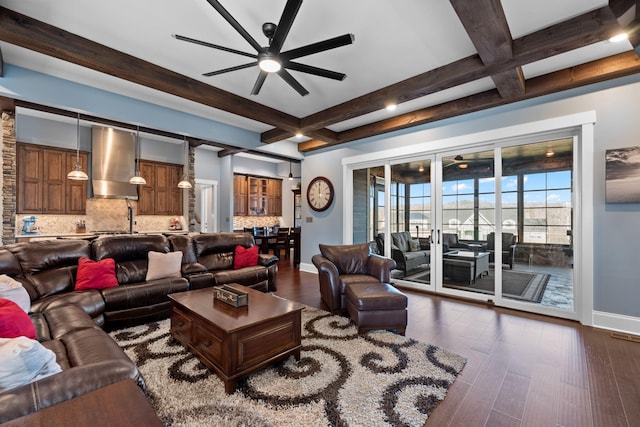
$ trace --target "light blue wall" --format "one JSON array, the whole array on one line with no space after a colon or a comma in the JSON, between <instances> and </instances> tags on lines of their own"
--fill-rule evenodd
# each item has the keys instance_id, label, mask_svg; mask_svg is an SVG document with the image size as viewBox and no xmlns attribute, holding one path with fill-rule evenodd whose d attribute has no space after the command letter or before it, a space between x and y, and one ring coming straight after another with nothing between
<instances>
[{"instance_id":1,"label":"light blue wall","mask_svg":"<svg viewBox=\"0 0 640 427\"><path fill-rule=\"evenodd\" d=\"M0 80L0 96L7 97L89 114L114 120L210 140L246 148L256 148L262 145L259 134L232 126L189 114L176 110L94 88L5 63L4 68L4 75Z\"/></svg>"},{"instance_id":2,"label":"light blue wall","mask_svg":"<svg viewBox=\"0 0 640 427\"><path fill-rule=\"evenodd\" d=\"M640 257L638 250L640 239L640 204L615 205L605 203L605 164L604 160L605 150L640 145L640 76L633 76L613 81L468 115L416 128L403 132L370 138L366 144L361 142L349 144L344 148L327 152L307 155L304 162L302 181L303 190L313 176L322 175L330 178L337 189L338 198L330 209L322 213L311 212L305 204L302 217L312 217L312 222L303 221L302 263L309 263L312 255L318 252L318 243L341 243L343 234L342 191L343 182L342 171L335 159L463 135L592 110L596 111L595 139L593 167L595 185L594 192L594 205L582 208L592 210L594 217L594 310L640 318Z\"/></svg>"},{"instance_id":3,"label":"light blue wall","mask_svg":"<svg viewBox=\"0 0 640 427\"><path fill-rule=\"evenodd\" d=\"M309 263L312 255L317 253L318 243L341 243L343 234L342 191L342 168L338 160L347 156L414 144L592 110L596 111L594 167L594 204L583 208L592 210L594 217L594 307L597 311L640 317L640 265L638 253L640 238L640 204L614 205L605 203L604 184L604 152L609 149L639 145L640 125L640 75L626 78L487 110L349 144L337 150L307 154L302 172L303 195L310 178L320 175L330 178L336 188L337 196L332 207L323 213L311 212L303 201L302 263ZM73 110L165 130L197 136L248 148L259 147L259 135L209 120L13 66L5 63L5 77L0 80L0 95ZM229 179L234 170L232 155L220 160L213 152L211 156L196 155L196 177L220 181L220 231L229 228L228 219L232 212ZM75 141L68 130L56 129L54 133L70 135L63 138L70 149L69 140ZM52 136L39 134L33 137L43 140Z\"/></svg>"}]
</instances>

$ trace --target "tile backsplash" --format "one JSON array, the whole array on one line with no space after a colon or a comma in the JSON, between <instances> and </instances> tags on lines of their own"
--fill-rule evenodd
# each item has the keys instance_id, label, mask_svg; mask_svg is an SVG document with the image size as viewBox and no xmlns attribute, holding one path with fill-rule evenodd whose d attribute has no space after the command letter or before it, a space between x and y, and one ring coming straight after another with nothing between
<instances>
[{"instance_id":1,"label":"tile backsplash","mask_svg":"<svg viewBox=\"0 0 640 427\"><path fill-rule=\"evenodd\" d=\"M76 224L81 220L85 222L87 232L110 230L129 230L129 221L127 215L127 202L123 199L87 199L86 215L49 215L41 214L35 215L38 234L47 235L76 233ZM130 201L134 211L134 230L138 232L153 232L170 230L170 219L176 216L148 215L136 215L137 209L137 201ZM23 225L23 217L32 215L18 215L16 219L16 235L20 235ZM178 216L183 229L187 228L184 217Z\"/></svg>"}]
</instances>

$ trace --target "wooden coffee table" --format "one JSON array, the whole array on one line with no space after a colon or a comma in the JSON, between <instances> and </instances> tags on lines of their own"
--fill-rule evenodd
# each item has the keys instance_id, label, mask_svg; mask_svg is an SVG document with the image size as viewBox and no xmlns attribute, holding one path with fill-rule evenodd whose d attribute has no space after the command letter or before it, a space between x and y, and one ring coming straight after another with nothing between
<instances>
[{"instance_id":1,"label":"wooden coffee table","mask_svg":"<svg viewBox=\"0 0 640 427\"><path fill-rule=\"evenodd\" d=\"M217 374L224 383L226 394L235 392L237 380L273 363L293 355L299 360L301 345L301 312L304 306L300 304L267 294L236 284L230 286L249 293L248 305L236 308L213 298L213 288L208 288L168 295L172 302L171 317L171 334L191 351L196 357Z\"/></svg>"}]
</instances>

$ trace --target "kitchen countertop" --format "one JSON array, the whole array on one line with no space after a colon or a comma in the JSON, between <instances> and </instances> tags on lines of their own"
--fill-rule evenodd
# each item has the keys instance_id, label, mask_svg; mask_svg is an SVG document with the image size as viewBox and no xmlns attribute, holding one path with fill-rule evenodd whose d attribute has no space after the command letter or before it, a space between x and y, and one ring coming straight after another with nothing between
<instances>
[{"instance_id":1,"label":"kitchen countertop","mask_svg":"<svg viewBox=\"0 0 640 427\"><path fill-rule=\"evenodd\" d=\"M84 238L103 235L127 235L130 233L119 233L115 232L111 234L103 232L86 232L84 233L50 233L36 234L32 233L28 234L21 233L15 235L16 239L21 239L24 241L31 239L44 239L67 238ZM135 232L133 233L139 235L152 234L188 234L188 230L152 230L148 231L143 231Z\"/></svg>"}]
</instances>

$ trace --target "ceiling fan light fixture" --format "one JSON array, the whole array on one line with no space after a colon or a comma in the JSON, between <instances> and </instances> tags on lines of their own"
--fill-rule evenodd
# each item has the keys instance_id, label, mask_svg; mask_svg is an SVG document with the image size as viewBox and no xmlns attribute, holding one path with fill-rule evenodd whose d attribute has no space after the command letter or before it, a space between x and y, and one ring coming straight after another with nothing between
<instances>
[{"instance_id":1,"label":"ceiling fan light fixture","mask_svg":"<svg viewBox=\"0 0 640 427\"><path fill-rule=\"evenodd\" d=\"M614 36L609 39L610 42L615 43L621 42L628 39L628 34L626 33L621 33Z\"/></svg>"},{"instance_id":2,"label":"ceiling fan light fixture","mask_svg":"<svg viewBox=\"0 0 640 427\"><path fill-rule=\"evenodd\" d=\"M280 59L276 56L268 52L264 52L258 56L258 64L261 70L268 73L274 73L280 71L282 68L282 63Z\"/></svg>"}]
</instances>

